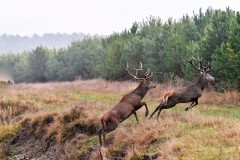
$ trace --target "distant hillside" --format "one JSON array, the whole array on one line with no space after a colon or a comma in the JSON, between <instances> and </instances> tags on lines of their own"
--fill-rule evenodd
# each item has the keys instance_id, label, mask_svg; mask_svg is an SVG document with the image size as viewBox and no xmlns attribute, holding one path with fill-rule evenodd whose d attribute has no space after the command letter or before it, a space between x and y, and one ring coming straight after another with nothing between
<instances>
[{"instance_id":1,"label":"distant hillside","mask_svg":"<svg viewBox=\"0 0 240 160\"><path fill-rule=\"evenodd\" d=\"M12 35L8 35L6 34L0 35L0 54L4 53L8 53L10 52L14 53L21 52L25 50L30 50L36 48L36 46L41 45L45 46L48 48L54 48L66 47L74 40L79 40L83 39L86 35L82 33L64 34L56 33L58 34L45 34L41 36L40 36L36 34L30 37L26 36Z\"/></svg>"}]
</instances>

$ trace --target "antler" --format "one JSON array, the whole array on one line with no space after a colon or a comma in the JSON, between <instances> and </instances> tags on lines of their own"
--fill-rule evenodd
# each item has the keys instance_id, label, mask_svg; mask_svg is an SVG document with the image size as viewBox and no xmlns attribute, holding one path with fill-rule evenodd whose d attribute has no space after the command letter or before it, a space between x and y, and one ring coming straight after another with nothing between
<instances>
[{"instance_id":1,"label":"antler","mask_svg":"<svg viewBox=\"0 0 240 160\"><path fill-rule=\"evenodd\" d=\"M152 73L148 67L148 70L145 74L143 73L146 79L148 79L152 77L153 75L153 71Z\"/></svg>"},{"instance_id":2,"label":"antler","mask_svg":"<svg viewBox=\"0 0 240 160\"><path fill-rule=\"evenodd\" d=\"M128 69L129 68L128 65L128 61L127 64L126 68L122 67L123 69L124 70L132 77L138 80L149 79L151 76L152 78L153 73L149 70L149 67L147 72L145 72L143 71L142 64L140 60L140 68L132 68L137 72L135 73L136 75L131 74ZM138 71L141 71L144 76L144 78L141 78L137 77L138 73Z\"/></svg>"},{"instance_id":3,"label":"antler","mask_svg":"<svg viewBox=\"0 0 240 160\"><path fill-rule=\"evenodd\" d=\"M143 70L141 60L140 62L140 68L136 69L138 68L132 68L136 71L136 75L137 77L138 71L141 71L143 74Z\"/></svg>"},{"instance_id":4,"label":"antler","mask_svg":"<svg viewBox=\"0 0 240 160\"><path fill-rule=\"evenodd\" d=\"M202 58L197 57L199 58L197 59L192 56L191 55L190 60L184 59L191 64L195 69L201 72L206 72L210 71L210 65L208 61L208 64L205 68L202 63ZM192 60L199 62L199 68L198 68L193 65L193 61Z\"/></svg>"},{"instance_id":5,"label":"antler","mask_svg":"<svg viewBox=\"0 0 240 160\"><path fill-rule=\"evenodd\" d=\"M184 59L189 63L197 70L201 72L203 71L201 69L194 66L192 60L198 61L199 63L199 60L197 60L191 56L190 59L191 60Z\"/></svg>"}]
</instances>

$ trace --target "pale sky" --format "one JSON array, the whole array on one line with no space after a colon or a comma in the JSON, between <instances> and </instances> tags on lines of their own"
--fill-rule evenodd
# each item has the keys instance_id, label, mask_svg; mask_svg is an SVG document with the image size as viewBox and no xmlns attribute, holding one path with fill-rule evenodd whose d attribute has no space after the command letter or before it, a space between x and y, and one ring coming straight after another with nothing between
<instances>
[{"instance_id":1,"label":"pale sky","mask_svg":"<svg viewBox=\"0 0 240 160\"><path fill-rule=\"evenodd\" d=\"M214 9L220 9L225 10L227 6L236 11L240 11L240 2L237 0L201 0L197 1L191 0L0 0L0 35L5 33L10 34L28 35L29 36L35 33L41 35L45 33L65 33L82 32L86 34L92 34L108 35L114 32L120 32L131 27L132 23L136 21L139 22L151 15L162 18L165 22L170 16L174 19L179 19L186 13L192 16L193 10L197 14L200 7L205 11L210 6Z\"/></svg>"}]
</instances>

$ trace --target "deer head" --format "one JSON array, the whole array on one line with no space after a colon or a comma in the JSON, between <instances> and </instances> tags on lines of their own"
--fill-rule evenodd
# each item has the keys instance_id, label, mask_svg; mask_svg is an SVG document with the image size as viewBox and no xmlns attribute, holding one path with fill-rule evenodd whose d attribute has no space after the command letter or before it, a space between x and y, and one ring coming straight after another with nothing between
<instances>
[{"instance_id":1,"label":"deer head","mask_svg":"<svg viewBox=\"0 0 240 160\"><path fill-rule=\"evenodd\" d=\"M190 60L186 60L188 59L185 60L193 66L193 68L194 68L199 71L200 71L201 77L200 75L200 80L205 81L203 82L208 82L215 81L215 78L209 74L210 70L210 65L208 61L208 65L205 67L202 62L202 58L200 58L198 57L197 59L192 56L191 55ZM197 68L195 65L194 67L193 60L199 63L199 67Z\"/></svg>"},{"instance_id":2,"label":"deer head","mask_svg":"<svg viewBox=\"0 0 240 160\"><path fill-rule=\"evenodd\" d=\"M126 68L122 67L125 72L132 77L137 80L141 80L141 82L139 86L141 86L141 88L148 90L152 89L157 87L157 85L150 81L150 79L153 75L153 72L150 71L148 67L148 70L145 72L142 67L142 63L140 61L140 68L133 68L135 71L135 75L134 75L131 73L130 73L128 65L128 62ZM139 73L140 71L140 75L144 76L140 78L139 76L138 78Z\"/></svg>"}]
</instances>

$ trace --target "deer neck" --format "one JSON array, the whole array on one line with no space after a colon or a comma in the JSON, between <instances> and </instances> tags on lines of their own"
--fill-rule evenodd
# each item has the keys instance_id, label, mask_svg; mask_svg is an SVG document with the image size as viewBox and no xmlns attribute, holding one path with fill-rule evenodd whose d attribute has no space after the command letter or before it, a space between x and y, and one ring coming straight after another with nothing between
<instances>
[{"instance_id":1,"label":"deer neck","mask_svg":"<svg viewBox=\"0 0 240 160\"><path fill-rule=\"evenodd\" d=\"M198 82L195 84L202 89L200 90L204 90L204 89L207 83L206 78L205 80L203 73L199 78Z\"/></svg>"},{"instance_id":2,"label":"deer neck","mask_svg":"<svg viewBox=\"0 0 240 160\"><path fill-rule=\"evenodd\" d=\"M133 91L131 92L134 93L141 97L142 98L145 96L148 90L146 87L145 88L142 82L141 82L137 88Z\"/></svg>"}]
</instances>

